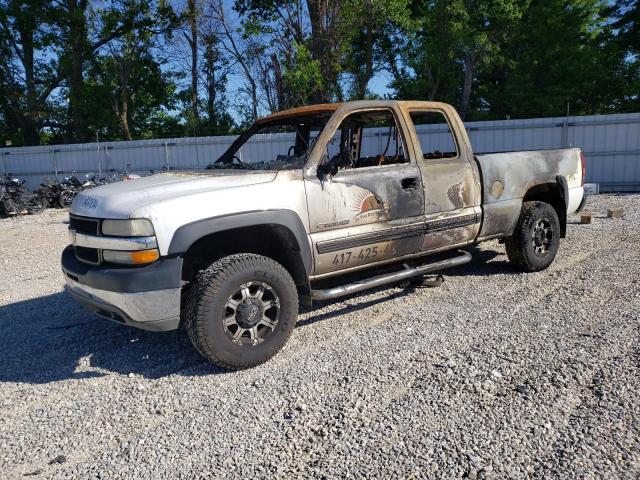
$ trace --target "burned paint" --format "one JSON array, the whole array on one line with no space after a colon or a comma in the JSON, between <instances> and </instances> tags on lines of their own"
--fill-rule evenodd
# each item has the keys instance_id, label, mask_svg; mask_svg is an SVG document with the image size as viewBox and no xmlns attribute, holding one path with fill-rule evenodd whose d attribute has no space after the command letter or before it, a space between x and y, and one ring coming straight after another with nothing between
<instances>
[{"instance_id":1,"label":"burned paint","mask_svg":"<svg viewBox=\"0 0 640 480\"><path fill-rule=\"evenodd\" d=\"M522 203L522 199L511 199L506 201L489 204L483 206L483 221L481 230L478 236L478 241L493 238L500 236L509 236L514 230L519 217Z\"/></svg>"},{"instance_id":2,"label":"burned paint","mask_svg":"<svg viewBox=\"0 0 640 480\"><path fill-rule=\"evenodd\" d=\"M578 149L541 152L516 152L474 156L465 127L452 106L434 102L359 101L305 108L304 113L333 110L333 114L319 137L304 169L311 237L314 246L324 245L322 253L316 251L316 275L323 276L426 253L446 250L482 240L511 234L519 216L523 197L529 188L544 182L555 183L557 175L564 175L571 188L580 183ZM326 146L344 119L355 111L392 109L404 137L409 163L341 170L333 177L318 175L318 166L325 158ZM425 159L409 113L414 111L437 111L445 116L456 142L458 155L452 158ZM426 229L421 236L380 241L380 233L394 228L409 221L420 221L421 216ZM329 252L326 246L334 244L332 250L371 233L371 243L365 246L359 239L351 247ZM437 224L454 220L463 223L451 223L451 228L429 232L426 226L431 222ZM408 190L402 187L404 180L416 178L416 188ZM478 222L463 224L468 215L478 215ZM376 253L368 256L366 251L361 255L359 249L375 247ZM344 255L336 259L335 254Z\"/></svg>"},{"instance_id":3,"label":"burned paint","mask_svg":"<svg viewBox=\"0 0 640 480\"><path fill-rule=\"evenodd\" d=\"M256 123L264 123L275 120L303 115L312 115L318 113L334 112L336 110L343 104L340 103L327 103L323 104L317 104L294 108L277 112L267 116L257 119Z\"/></svg>"},{"instance_id":4,"label":"burned paint","mask_svg":"<svg viewBox=\"0 0 640 480\"><path fill-rule=\"evenodd\" d=\"M377 242L364 245L347 248L325 253L318 253L316 257L316 267L315 272L317 277L320 278L334 272L340 272L352 270L365 267L373 263L382 263L407 256L420 251L422 240L422 235L415 235L415 236L382 242Z\"/></svg>"},{"instance_id":5,"label":"burned paint","mask_svg":"<svg viewBox=\"0 0 640 480\"><path fill-rule=\"evenodd\" d=\"M499 199L501 196L504 190L504 185L500 180L496 180L492 183L491 188L491 196L497 199Z\"/></svg>"},{"instance_id":6,"label":"burned paint","mask_svg":"<svg viewBox=\"0 0 640 480\"><path fill-rule=\"evenodd\" d=\"M567 180L569 188L580 187L579 172L581 165L579 158L579 149L565 149L561 150L535 151L527 151L476 155L483 173L482 177L485 191L483 203L488 204L501 201L505 201L524 197L528 190L537 185L544 184L556 184L558 175L564 176ZM499 196L493 195L493 184L497 181L503 183L503 193Z\"/></svg>"},{"instance_id":7,"label":"burned paint","mask_svg":"<svg viewBox=\"0 0 640 480\"><path fill-rule=\"evenodd\" d=\"M465 206L464 195L463 197L464 191L464 185L461 183L457 183L450 186L447 191L447 195L449 199L455 208L462 208Z\"/></svg>"}]
</instances>

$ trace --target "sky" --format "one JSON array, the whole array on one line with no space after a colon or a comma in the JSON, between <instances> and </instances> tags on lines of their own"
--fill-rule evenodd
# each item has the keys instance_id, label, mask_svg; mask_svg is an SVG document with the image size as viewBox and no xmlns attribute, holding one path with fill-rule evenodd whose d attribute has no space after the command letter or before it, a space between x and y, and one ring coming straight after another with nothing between
<instances>
[{"instance_id":1,"label":"sky","mask_svg":"<svg viewBox=\"0 0 640 480\"><path fill-rule=\"evenodd\" d=\"M231 111L229 112L235 120L239 120L238 116L238 112L234 111L233 106L234 100L240 96L240 90L245 83L244 77L240 74L228 75L227 82L227 98L231 100L230 102ZM388 72L379 72L374 75L369 84L369 90L373 93L383 97L393 92L387 86L390 82L390 78ZM239 19L237 15L233 10L234 0L223 0L226 7L226 13L231 23L237 25L239 24ZM184 1L177 0L173 3L176 9L180 9L180 4L184 4ZM189 66L187 64L181 67L184 68ZM263 114L269 112L260 112ZM184 81L188 81L187 77ZM187 59L188 55L184 57Z\"/></svg>"}]
</instances>

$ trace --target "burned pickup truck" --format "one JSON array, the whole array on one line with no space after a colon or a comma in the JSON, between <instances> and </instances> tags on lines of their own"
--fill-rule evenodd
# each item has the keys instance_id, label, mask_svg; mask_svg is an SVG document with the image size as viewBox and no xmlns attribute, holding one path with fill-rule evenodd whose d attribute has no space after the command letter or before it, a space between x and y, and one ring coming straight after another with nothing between
<instances>
[{"instance_id":1,"label":"burned pickup truck","mask_svg":"<svg viewBox=\"0 0 640 480\"><path fill-rule=\"evenodd\" d=\"M548 268L557 253L560 239L565 236L567 216L583 207L584 159L579 149L473 154L463 122L452 107L441 103L413 101L358 101L339 104L323 104L287 110L259 120L218 158L207 172L163 174L100 187L79 194L71 207L69 228L71 243L62 253L62 267L69 291L76 300L104 318L139 328L158 331L176 329L183 323L196 349L210 362L231 369L250 367L266 361L283 347L295 325L300 305L310 305L313 300L327 300L470 262L472 256L463 248L490 239L503 239L510 262L520 271L533 272Z\"/></svg>"}]
</instances>

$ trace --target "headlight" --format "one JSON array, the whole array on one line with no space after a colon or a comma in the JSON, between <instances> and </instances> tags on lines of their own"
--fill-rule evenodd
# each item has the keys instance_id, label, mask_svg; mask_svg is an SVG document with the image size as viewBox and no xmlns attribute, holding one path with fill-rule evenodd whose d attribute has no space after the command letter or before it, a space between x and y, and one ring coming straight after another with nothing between
<instances>
[{"instance_id":1,"label":"headlight","mask_svg":"<svg viewBox=\"0 0 640 480\"><path fill-rule=\"evenodd\" d=\"M103 250L102 255L105 262L121 264L139 265L151 263L159 259L159 253L157 249L148 249L150 250L127 251Z\"/></svg>"},{"instance_id":2,"label":"headlight","mask_svg":"<svg viewBox=\"0 0 640 480\"><path fill-rule=\"evenodd\" d=\"M150 220L146 219L114 220L107 219L102 221L102 234L108 236L133 237L139 237L152 236L155 234L153 226Z\"/></svg>"}]
</instances>

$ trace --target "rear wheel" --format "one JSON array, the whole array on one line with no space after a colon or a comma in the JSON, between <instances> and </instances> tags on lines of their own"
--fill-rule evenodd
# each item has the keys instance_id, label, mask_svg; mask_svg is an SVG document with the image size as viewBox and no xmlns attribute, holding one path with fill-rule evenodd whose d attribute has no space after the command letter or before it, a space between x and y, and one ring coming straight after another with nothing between
<instances>
[{"instance_id":1,"label":"rear wheel","mask_svg":"<svg viewBox=\"0 0 640 480\"><path fill-rule=\"evenodd\" d=\"M506 252L511 263L520 270L527 272L532 272L546 269L553 261L559 248L560 230L560 225L557 213L551 205L544 202L535 201L523 203L521 214L513 234L505 240Z\"/></svg>"},{"instance_id":2,"label":"rear wheel","mask_svg":"<svg viewBox=\"0 0 640 480\"><path fill-rule=\"evenodd\" d=\"M286 269L272 259L254 254L238 254L222 258L211 265L198 276L190 292L185 311L185 321L188 334L197 351L210 362L224 368L237 369L252 367L267 361L283 347L291 334L297 320L298 298L295 284Z\"/></svg>"}]
</instances>

